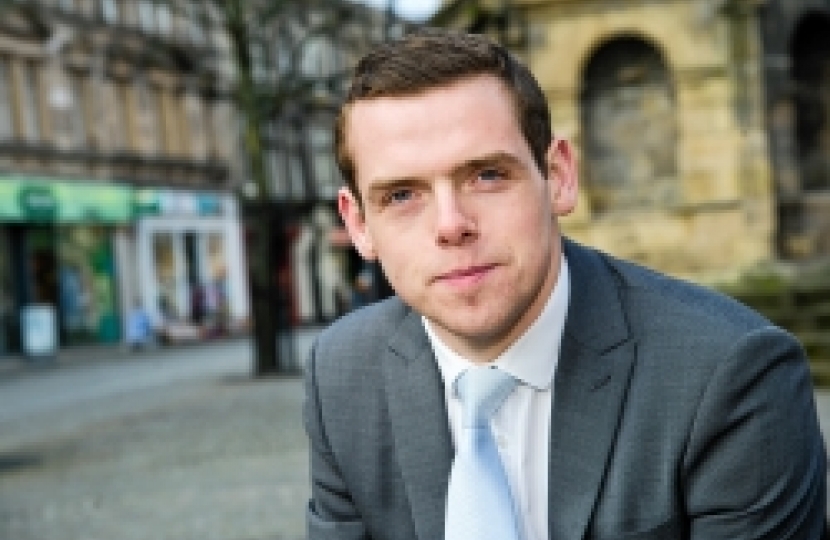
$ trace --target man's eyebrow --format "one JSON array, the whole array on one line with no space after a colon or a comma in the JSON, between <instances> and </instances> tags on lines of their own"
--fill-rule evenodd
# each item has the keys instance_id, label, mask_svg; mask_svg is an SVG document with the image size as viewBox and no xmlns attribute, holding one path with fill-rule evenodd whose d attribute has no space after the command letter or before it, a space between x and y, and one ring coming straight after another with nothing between
<instances>
[{"instance_id":1,"label":"man's eyebrow","mask_svg":"<svg viewBox=\"0 0 830 540\"><path fill-rule=\"evenodd\" d=\"M398 178L380 178L372 181L368 188L368 192L369 194L386 192L391 190L409 187L417 184L422 181L415 177L402 177Z\"/></svg>"},{"instance_id":2,"label":"man's eyebrow","mask_svg":"<svg viewBox=\"0 0 830 540\"><path fill-rule=\"evenodd\" d=\"M486 154L482 156L473 158L465 161L452 168L451 172L451 176L461 176L473 170L479 169L483 167L497 165L506 165L510 166L517 165L521 163L520 159L512 154L505 152L495 152L490 154Z\"/></svg>"},{"instance_id":3,"label":"man's eyebrow","mask_svg":"<svg viewBox=\"0 0 830 540\"><path fill-rule=\"evenodd\" d=\"M499 151L469 159L458 164L452 167L450 171L450 177L456 177L463 176L474 170L479 169L483 167L492 166L500 164L510 166L517 165L521 163L520 159L512 154ZM372 180L367 190L370 195L396 189L411 187L424 183L425 179L415 176L396 177L380 178Z\"/></svg>"}]
</instances>

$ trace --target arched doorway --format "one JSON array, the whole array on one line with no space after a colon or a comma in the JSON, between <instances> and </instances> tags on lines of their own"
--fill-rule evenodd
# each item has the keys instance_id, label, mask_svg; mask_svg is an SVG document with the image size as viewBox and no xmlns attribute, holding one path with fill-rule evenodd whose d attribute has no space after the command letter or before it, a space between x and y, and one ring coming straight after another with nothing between
<instances>
[{"instance_id":1,"label":"arched doorway","mask_svg":"<svg viewBox=\"0 0 830 540\"><path fill-rule=\"evenodd\" d=\"M677 199L679 195L676 158L677 122L674 90L670 75L660 51L644 39L634 36L626 36L613 39L598 48L587 63L583 74L580 101L585 189L594 215L617 210L636 209L665 205Z\"/></svg>"}]
</instances>

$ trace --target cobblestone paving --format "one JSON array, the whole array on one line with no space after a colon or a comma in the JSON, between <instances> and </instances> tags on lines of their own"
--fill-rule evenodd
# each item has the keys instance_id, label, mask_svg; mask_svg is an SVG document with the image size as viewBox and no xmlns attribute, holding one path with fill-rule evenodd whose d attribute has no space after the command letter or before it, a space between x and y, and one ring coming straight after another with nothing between
<instances>
[{"instance_id":1,"label":"cobblestone paving","mask_svg":"<svg viewBox=\"0 0 830 540\"><path fill-rule=\"evenodd\" d=\"M110 417L54 439L12 448L4 446L0 432L0 540L297 540L304 537L303 510L308 497L307 448L300 417L302 390L300 379L254 379L238 377L179 384L162 389L142 391L141 398L151 401L135 413ZM116 396L91 404L97 407L116 407L125 397ZM73 411L59 412L70 417Z\"/></svg>"}]
</instances>

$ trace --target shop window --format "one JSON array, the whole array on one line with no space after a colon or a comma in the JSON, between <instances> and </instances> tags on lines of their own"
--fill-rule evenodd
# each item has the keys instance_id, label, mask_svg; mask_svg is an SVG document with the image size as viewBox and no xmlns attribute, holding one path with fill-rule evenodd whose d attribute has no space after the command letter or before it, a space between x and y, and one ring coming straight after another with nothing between
<instances>
[{"instance_id":1,"label":"shop window","mask_svg":"<svg viewBox=\"0 0 830 540\"><path fill-rule=\"evenodd\" d=\"M34 226L27 230L25 236L25 272L28 277L24 297L27 303L48 304L54 306L59 304L59 287L56 266L56 241L54 228L50 226Z\"/></svg>"},{"instance_id":2,"label":"shop window","mask_svg":"<svg viewBox=\"0 0 830 540\"><path fill-rule=\"evenodd\" d=\"M152 238L153 262L158 289L157 307L162 319L166 321L179 319L181 315L177 291L179 278L179 274L175 250L173 233L156 232Z\"/></svg>"},{"instance_id":3,"label":"shop window","mask_svg":"<svg viewBox=\"0 0 830 540\"><path fill-rule=\"evenodd\" d=\"M58 241L59 321L63 342L69 345L87 343L108 343L117 342L120 336L115 287L115 270L109 235L104 228L96 226L68 226L59 228Z\"/></svg>"},{"instance_id":4,"label":"shop window","mask_svg":"<svg viewBox=\"0 0 830 540\"><path fill-rule=\"evenodd\" d=\"M229 323L230 316L229 293L227 266L227 257L225 235L219 232L211 232L206 234L206 257L207 261L205 289L205 302L208 319L220 328L226 328Z\"/></svg>"},{"instance_id":5,"label":"shop window","mask_svg":"<svg viewBox=\"0 0 830 540\"><path fill-rule=\"evenodd\" d=\"M10 65L6 58L0 57L0 140L7 140L14 137L14 125L12 95L11 88Z\"/></svg>"},{"instance_id":6,"label":"shop window","mask_svg":"<svg viewBox=\"0 0 830 540\"><path fill-rule=\"evenodd\" d=\"M583 140L585 187L592 210L598 214L610 211L658 206L673 203L679 196L676 159L677 125L674 93L668 70L659 51L644 40L634 37L621 37L604 44L592 56L584 72L580 103Z\"/></svg>"}]
</instances>

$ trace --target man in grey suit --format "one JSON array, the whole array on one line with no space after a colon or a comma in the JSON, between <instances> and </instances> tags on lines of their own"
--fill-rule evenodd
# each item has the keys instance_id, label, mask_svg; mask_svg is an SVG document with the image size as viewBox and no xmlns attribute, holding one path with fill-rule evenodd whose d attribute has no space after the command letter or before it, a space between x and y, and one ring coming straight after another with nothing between
<instances>
[{"instance_id":1,"label":"man in grey suit","mask_svg":"<svg viewBox=\"0 0 830 540\"><path fill-rule=\"evenodd\" d=\"M397 296L348 314L321 334L307 362L304 419L310 441L312 494L307 513L309 539L480 540L445 526L454 509L447 496L462 423L457 381L476 366L494 366L519 382L487 426L497 447L517 522L517 537L526 540L573 540L586 539L664 540L819 539L824 532L826 465L807 362L798 341L754 312L712 291L663 276L569 241L560 235L556 218L571 212L577 201L577 168L570 143L552 135L546 98L528 70L501 47L482 37L426 30L379 47L360 62L336 129L338 161L347 184L338 194L339 209L356 248L365 259L378 260ZM467 502L477 503L488 486L465 487Z\"/></svg>"}]
</instances>

